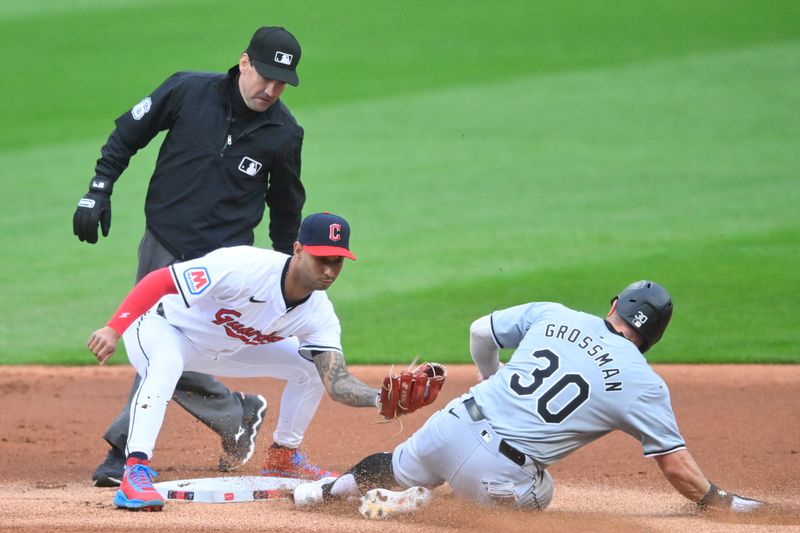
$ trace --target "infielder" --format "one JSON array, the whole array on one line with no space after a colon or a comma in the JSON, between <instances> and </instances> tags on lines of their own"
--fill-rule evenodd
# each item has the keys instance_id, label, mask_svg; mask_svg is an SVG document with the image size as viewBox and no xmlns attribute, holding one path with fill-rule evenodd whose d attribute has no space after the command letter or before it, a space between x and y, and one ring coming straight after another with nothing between
<instances>
[{"instance_id":1,"label":"infielder","mask_svg":"<svg viewBox=\"0 0 800 533\"><path fill-rule=\"evenodd\" d=\"M179 261L200 257L220 247L254 244L254 231L269 206L269 233L274 249L291 255L306 195L300 179L303 130L280 98L287 84L298 86L297 69L302 49L293 35L281 27L259 27L237 63L226 73L179 72L173 75L131 109L120 116L98 159L88 192L80 199L73 218L73 230L80 240L95 244L98 240L98 224L104 236L111 230L111 191L132 157L160 132L167 130L150 182L145 203L146 227L139 249L136 282L153 271ZM187 372L179 379L174 400L221 436L224 455L220 459L220 470L233 470L250 460L266 403L261 395L233 393L210 375ZM103 436L110 446L109 453L91 476L97 486L119 486L125 463L124 449L127 435L130 400ZM131 399L138 388L138 375L132 386Z\"/></svg>"},{"instance_id":2,"label":"infielder","mask_svg":"<svg viewBox=\"0 0 800 533\"><path fill-rule=\"evenodd\" d=\"M653 281L639 281L628 286L614 299L605 320L555 303L535 302L497 311L474 322L470 329L470 351L481 375L487 378L434 414L413 436L395 448L394 452L370 455L341 476L302 485L293 492L296 505L310 505L332 498L363 494L360 511L369 518L383 518L394 513L412 511L429 500L429 489L447 482L455 493L482 504L509 504L523 508L544 510L552 500L553 480L547 468L579 448L617 429L627 433L642 443L644 457L653 457L666 478L682 495L702 506L747 511L762 503L725 492L707 479L691 456L678 429L666 384L651 368L642 354L660 340L672 316L672 301L666 290ZM499 361L499 348L516 349L505 367ZM386 487L408 489L401 492L389 491Z\"/></svg>"},{"instance_id":3,"label":"infielder","mask_svg":"<svg viewBox=\"0 0 800 533\"><path fill-rule=\"evenodd\" d=\"M334 400L355 407L380 407L379 390L368 386L348 373L341 346L339 321L325 291L338 277L345 258L356 259L349 249L350 227L343 218L326 212L307 216L301 225L293 256L247 246L223 248L198 259L172 265L149 274L128 295L107 325L92 334L87 344L101 365L113 354L122 333L129 358L142 378L132 404L126 452L127 458L123 480L113 502L116 506L131 509L159 510L165 503L151 483L155 473L148 466L167 406L181 373L187 370L219 376L238 377L273 377L287 380L275 433L299 445L326 389Z\"/></svg>"}]
</instances>

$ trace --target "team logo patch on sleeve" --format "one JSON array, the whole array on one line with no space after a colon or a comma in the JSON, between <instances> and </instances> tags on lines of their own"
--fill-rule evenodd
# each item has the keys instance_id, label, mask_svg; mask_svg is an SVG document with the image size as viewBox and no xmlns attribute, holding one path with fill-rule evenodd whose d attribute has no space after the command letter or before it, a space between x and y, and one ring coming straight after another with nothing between
<instances>
[{"instance_id":1,"label":"team logo patch on sleeve","mask_svg":"<svg viewBox=\"0 0 800 533\"><path fill-rule=\"evenodd\" d=\"M183 274L187 286L191 294L196 295L201 293L210 285L211 280L207 270L204 266L185 270Z\"/></svg>"},{"instance_id":2,"label":"team logo patch on sleeve","mask_svg":"<svg viewBox=\"0 0 800 533\"><path fill-rule=\"evenodd\" d=\"M152 105L152 99L148 96L142 100L132 108L131 113L134 120L140 120L150 110Z\"/></svg>"}]
</instances>

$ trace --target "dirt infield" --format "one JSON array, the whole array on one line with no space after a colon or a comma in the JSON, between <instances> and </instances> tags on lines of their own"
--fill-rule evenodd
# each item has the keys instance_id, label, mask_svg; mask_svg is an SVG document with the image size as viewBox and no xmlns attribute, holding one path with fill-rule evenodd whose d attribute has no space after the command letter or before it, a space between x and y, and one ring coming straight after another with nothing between
<instances>
[{"instance_id":1,"label":"dirt infield","mask_svg":"<svg viewBox=\"0 0 800 533\"><path fill-rule=\"evenodd\" d=\"M436 489L436 499L424 512L385 524L361 519L354 505L341 503L314 510L295 510L289 501L225 504L169 503L162 513L133 513L113 508L114 489L92 488L89 476L108 448L100 436L123 403L134 371L129 367L0 367L0 530L78 531L91 530L114 531L146 530L171 531L402 531L412 533L430 531L800 531L800 366L680 366L656 366L670 387L675 412L688 446L708 477L726 489L775 503L769 514L744 517L700 513L666 483L653 461L642 458L639 444L619 431L587 446L551 469L556 485L552 504L545 513L479 509L454 499L446 488ZM314 461L333 469L344 469L371 452L389 450L419 427L432 410L408 416L402 423L378 424L374 410L346 408L325 397L305 440ZM223 475L215 471L219 450L219 438L172 403L156 448L153 465L163 480ZM271 405L259 440L259 450L270 443L282 383L267 379L224 379L233 389L264 393ZM440 407L474 383L474 366L450 367L450 378L435 406ZM387 368L357 367L350 369L366 382L376 384ZM259 453L240 471L242 475L257 475L263 453Z\"/></svg>"}]
</instances>

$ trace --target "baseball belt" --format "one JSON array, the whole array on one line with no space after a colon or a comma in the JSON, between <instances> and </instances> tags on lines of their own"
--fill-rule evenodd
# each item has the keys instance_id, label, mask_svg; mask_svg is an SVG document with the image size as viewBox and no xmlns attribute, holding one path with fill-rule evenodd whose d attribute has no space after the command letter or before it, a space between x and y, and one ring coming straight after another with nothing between
<instances>
[{"instance_id":1,"label":"baseball belt","mask_svg":"<svg viewBox=\"0 0 800 533\"><path fill-rule=\"evenodd\" d=\"M524 466L526 461L526 455L521 452L508 443L504 438L500 440L498 451L503 455L519 466ZM472 420L476 422L486 419L473 397L471 397L463 401L464 407Z\"/></svg>"}]
</instances>

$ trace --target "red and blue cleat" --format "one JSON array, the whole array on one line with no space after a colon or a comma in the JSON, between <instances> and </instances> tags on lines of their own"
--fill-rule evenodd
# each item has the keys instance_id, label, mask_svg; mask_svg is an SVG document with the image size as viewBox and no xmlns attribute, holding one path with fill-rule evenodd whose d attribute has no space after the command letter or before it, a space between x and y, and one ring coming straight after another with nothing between
<instances>
[{"instance_id":1,"label":"red and blue cleat","mask_svg":"<svg viewBox=\"0 0 800 533\"><path fill-rule=\"evenodd\" d=\"M123 479L114 499L114 506L131 510L154 511L161 511L164 505L164 499L154 487L152 481L158 474L149 467L149 461L129 457L126 463Z\"/></svg>"}]
</instances>

